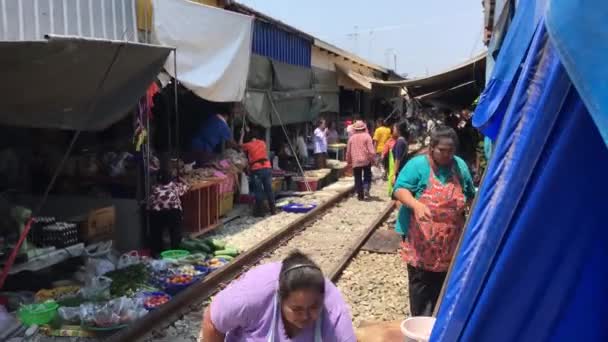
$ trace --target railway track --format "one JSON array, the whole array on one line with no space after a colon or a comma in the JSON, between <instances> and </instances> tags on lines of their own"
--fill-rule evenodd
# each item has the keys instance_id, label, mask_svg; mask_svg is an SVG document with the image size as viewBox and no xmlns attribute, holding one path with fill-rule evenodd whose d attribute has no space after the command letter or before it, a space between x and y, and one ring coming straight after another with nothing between
<instances>
[{"instance_id":1,"label":"railway track","mask_svg":"<svg viewBox=\"0 0 608 342\"><path fill-rule=\"evenodd\" d=\"M151 341L174 340L188 340L197 335L200 328L200 320L207 300L231 281L250 268L259 264L280 260L294 249L298 249L312 257L332 281L336 282L342 273L365 242L390 214L393 207L383 194L384 186L379 184L374 187L373 191L378 197L369 202L360 202L351 196L352 187L344 190L307 214L302 216L246 251L225 267L213 273L200 282L188 288L158 310L152 312L126 329L110 337L109 341L128 341L147 340ZM172 325L181 325L186 336L173 336L169 339L163 338L163 332Z\"/></svg>"}]
</instances>

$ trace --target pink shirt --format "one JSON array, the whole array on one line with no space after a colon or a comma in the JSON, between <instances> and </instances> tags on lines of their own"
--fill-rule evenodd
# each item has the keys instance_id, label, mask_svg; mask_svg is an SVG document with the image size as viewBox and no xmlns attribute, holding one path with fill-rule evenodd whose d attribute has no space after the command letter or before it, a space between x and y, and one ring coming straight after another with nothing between
<instances>
[{"instance_id":1,"label":"pink shirt","mask_svg":"<svg viewBox=\"0 0 608 342\"><path fill-rule=\"evenodd\" d=\"M375 150L371 136L365 131L360 132L355 132L352 136L348 141L347 147L346 158L347 162L353 166L351 167L361 167L370 165L375 158Z\"/></svg>"},{"instance_id":2,"label":"pink shirt","mask_svg":"<svg viewBox=\"0 0 608 342\"><path fill-rule=\"evenodd\" d=\"M211 320L214 326L221 332L226 334L225 342L267 342L272 322L274 296L278 289L278 282L281 266L280 262L261 265L247 272L239 279L234 281L216 296L211 304ZM349 310L338 289L327 279L325 286L324 309L322 315L321 333L323 342L356 342L356 339ZM314 325L305 329L293 339L287 339L282 319L276 321L275 342L309 342L314 340Z\"/></svg>"}]
</instances>

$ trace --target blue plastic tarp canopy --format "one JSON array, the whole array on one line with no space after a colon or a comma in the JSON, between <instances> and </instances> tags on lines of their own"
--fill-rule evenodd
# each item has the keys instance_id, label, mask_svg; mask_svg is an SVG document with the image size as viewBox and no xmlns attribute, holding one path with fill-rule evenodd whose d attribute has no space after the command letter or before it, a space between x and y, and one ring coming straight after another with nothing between
<instances>
[{"instance_id":1,"label":"blue plastic tarp canopy","mask_svg":"<svg viewBox=\"0 0 608 342\"><path fill-rule=\"evenodd\" d=\"M509 46L501 48L494 75L506 70L505 62L518 64L511 80L502 77L501 91L488 87L475 114L478 122L492 123L496 129L496 139L491 160L451 273L432 336L431 341L608 341L608 224L605 219L608 166L608 153L606 129L608 65L601 65L600 56L608 51L608 26L600 22L608 13L608 2L562 0L549 2L547 15L536 21L530 38L523 34L520 39L527 40L521 60L504 60L514 55L507 53ZM506 41L524 23L515 21L525 6L533 6L534 1L521 1ZM576 18L560 22L556 18L577 12Z\"/></svg>"}]
</instances>

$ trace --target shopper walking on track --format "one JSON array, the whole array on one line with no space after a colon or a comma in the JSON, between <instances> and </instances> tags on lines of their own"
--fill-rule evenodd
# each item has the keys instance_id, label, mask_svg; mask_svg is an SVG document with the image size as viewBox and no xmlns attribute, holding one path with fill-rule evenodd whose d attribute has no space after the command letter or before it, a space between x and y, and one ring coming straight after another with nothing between
<instances>
[{"instance_id":1,"label":"shopper walking on track","mask_svg":"<svg viewBox=\"0 0 608 342\"><path fill-rule=\"evenodd\" d=\"M245 136L245 132L241 131L240 144L241 148L247 155L249 163L249 167L250 183L253 187L255 198L254 216L261 217L265 214L264 200L268 201L268 206L272 215L276 214L274 195L272 189L272 166L268 157L267 144L260 138L260 134L257 130L253 130L248 135L248 143L243 143Z\"/></svg>"},{"instance_id":2,"label":"shopper walking on track","mask_svg":"<svg viewBox=\"0 0 608 342\"><path fill-rule=\"evenodd\" d=\"M314 135L313 139L314 143L314 152L316 167L318 169L323 169L326 167L327 151L328 146L327 137L328 130L327 128L325 119L320 119L317 127L314 131Z\"/></svg>"},{"instance_id":3,"label":"shopper walking on track","mask_svg":"<svg viewBox=\"0 0 608 342\"><path fill-rule=\"evenodd\" d=\"M376 150L377 157L377 161L380 162L385 145L392 135L391 128L386 124L382 118L378 118L376 122L376 128L374 131L373 140ZM382 171L386 172L386 168Z\"/></svg>"},{"instance_id":4,"label":"shopper walking on track","mask_svg":"<svg viewBox=\"0 0 608 342\"><path fill-rule=\"evenodd\" d=\"M149 214L150 226L150 245L153 256L159 255L163 248L163 234L165 229L169 229L171 248L176 250L179 246L182 238L181 226L182 222L182 206L180 198L188 191L188 185L178 180L172 182L170 173L166 168L162 168L159 172L157 184L153 186L150 195L150 210Z\"/></svg>"},{"instance_id":5,"label":"shopper walking on track","mask_svg":"<svg viewBox=\"0 0 608 342\"><path fill-rule=\"evenodd\" d=\"M371 137L366 130L366 126L362 121L358 121L353 124L353 135L348 140L346 156L347 163L352 166L355 180L355 191L359 200L362 200L369 197L372 178L372 174L371 167L375 159L375 151Z\"/></svg>"},{"instance_id":6,"label":"shopper walking on track","mask_svg":"<svg viewBox=\"0 0 608 342\"><path fill-rule=\"evenodd\" d=\"M294 252L281 262L264 264L249 271L218 294L205 312L202 325L203 341L208 342L255 342L281 342L285 341L302 342L356 342L356 339L348 306L339 291L331 281L325 278L319 267L306 256L298 252Z\"/></svg>"},{"instance_id":7,"label":"shopper walking on track","mask_svg":"<svg viewBox=\"0 0 608 342\"><path fill-rule=\"evenodd\" d=\"M471 175L466 163L454 154L458 147L458 139L454 129L442 125L431 132L429 151L426 155L419 155L408 161L398 176L393 194L402 204L398 217L396 230L403 236L401 255L407 264L409 283L410 308L413 316L430 316L437 301L447 271L456 249L465 221L465 205L476 195Z\"/></svg>"}]
</instances>

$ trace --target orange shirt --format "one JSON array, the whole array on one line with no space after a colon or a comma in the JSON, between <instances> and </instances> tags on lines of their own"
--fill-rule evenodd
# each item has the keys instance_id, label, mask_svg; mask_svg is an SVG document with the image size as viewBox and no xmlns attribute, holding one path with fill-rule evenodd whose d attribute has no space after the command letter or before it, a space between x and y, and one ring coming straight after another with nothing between
<instances>
[{"instance_id":1,"label":"orange shirt","mask_svg":"<svg viewBox=\"0 0 608 342\"><path fill-rule=\"evenodd\" d=\"M261 140L256 139L242 145L243 151L247 154L251 171L273 167L268 159L266 144L265 142ZM264 159L264 162L255 162Z\"/></svg>"}]
</instances>

